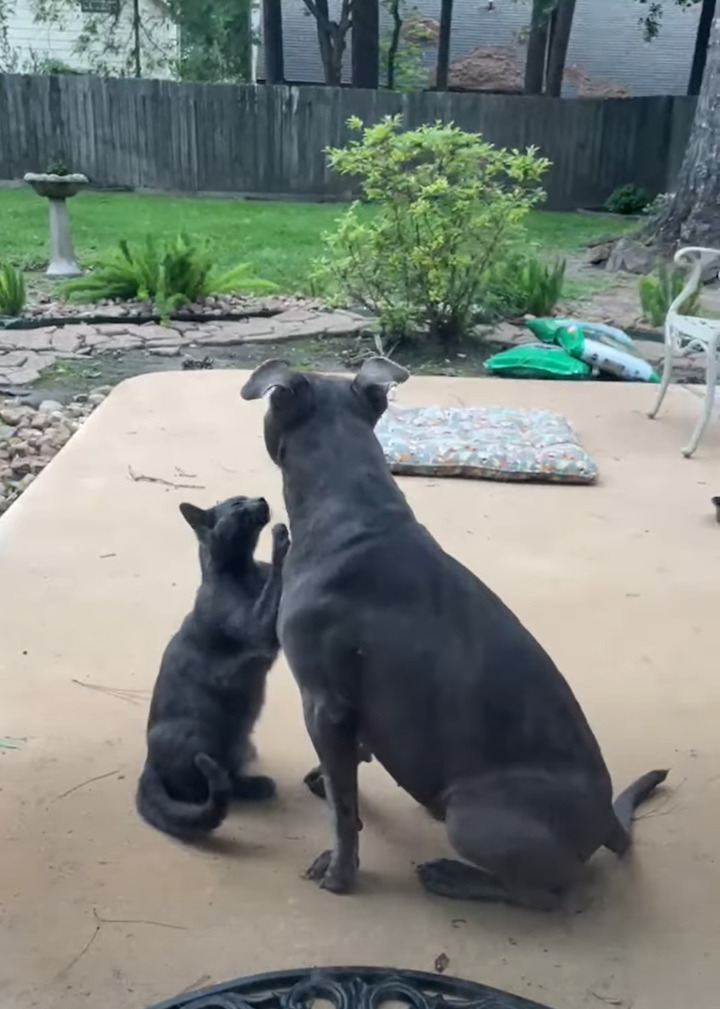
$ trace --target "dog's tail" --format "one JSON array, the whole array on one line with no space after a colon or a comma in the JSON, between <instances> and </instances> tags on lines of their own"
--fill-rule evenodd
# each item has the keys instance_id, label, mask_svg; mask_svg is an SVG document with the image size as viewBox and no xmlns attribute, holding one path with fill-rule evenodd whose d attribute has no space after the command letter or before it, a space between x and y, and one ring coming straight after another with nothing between
<instances>
[{"instance_id":1,"label":"dog's tail","mask_svg":"<svg viewBox=\"0 0 720 1009\"><path fill-rule=\"evenodd\" d=\"M628 850L632 842L632 822L635 809L653 794L654 790L667 778L668 770L653 770L643 775L619 794L613 804L614 823L605 846L619 857Z\"/></svg>"},{"instance_id":2,"label":"dog's tail","mask_svg":"<svg viewBox=\"0 0 720 1009\"><path fill-rule=\"evenodd\" d=\"M195 765L207 780L209 797L202 803L193 803L175 799L169 795L161 776L150 762L146 763L140 778L136 795L136 806L139 813L150 825L163 832L184 841L195 840L217 828L227 815L232 793L231 779L227 772L209 756L201 752L194 757Z\"/></svg>"}]
</instances>

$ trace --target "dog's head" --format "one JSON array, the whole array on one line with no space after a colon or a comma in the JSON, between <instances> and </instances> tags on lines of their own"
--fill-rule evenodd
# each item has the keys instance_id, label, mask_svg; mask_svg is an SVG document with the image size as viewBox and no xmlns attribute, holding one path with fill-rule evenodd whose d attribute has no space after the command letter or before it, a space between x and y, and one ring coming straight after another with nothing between
<instances>
[{"instance_id":1,"label":"dog's head","mask_svg":"<svg viewBox=\"0 0 720 1009\"><path fill-rule=\"evenodd\" d=\"M270 509L264 498L252 498L239 496L227 499L208 509L204 509L189 503L181 503L179 507L181 513L195 533L199 544L202 572L212 569L242 569L253 556L260 533L270 518Z\"/></svg>"},{"instance_id":2,"label":"dog's head","mask_svg":"<svg viewBox=\"0 0 720 1009\"><path fill-rule=\"evenodd\" d=\"M392 386L406 381L410 374L406 369L385 358L375 357L366 361L354 379L335 378L293 371L286 362L279 360L267 361L254 371L241 390L242 397L246 400L265 398L268 404L265 420L265 441L270 456L276 464L281 464L281 452L284 436L316 419L329 426L342 423L344 419L354 418L373 428L387 408L389 390Z\"/></svg>"}]
</instances>

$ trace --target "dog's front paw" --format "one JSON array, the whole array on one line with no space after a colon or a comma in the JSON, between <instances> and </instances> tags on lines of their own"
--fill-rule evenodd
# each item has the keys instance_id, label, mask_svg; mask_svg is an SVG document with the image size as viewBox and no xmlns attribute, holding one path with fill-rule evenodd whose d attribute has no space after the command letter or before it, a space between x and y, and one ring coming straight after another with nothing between
<instances>
[{"instance_id":1,"label":"dog's front paw","mask_svg":"<svg viewBox=\"0 0 720 1009\"><path fill-rule=\"evenodd\" d=\"M317 797L321 799L326 799L326 793L324 777L320 766L317 766L307 773L303 780L310 792Z\"/></svg>"},{"instance_id":2,"label":"dog's front paw","mask_svg":"<svg viewBox=\"0 0 720 1009\"><path fill-rule=\"evenodd\" d=\"M349 892L354 888L356 868L343 867L333 860L333 851L327 850L317 857L305 874L305 878L315 881L323 888L333 893L340 894Z\"/></svg>"},{"instance_id":3,"label":"dog's front paw","mask_svg":"<svg viewBox=\"0 0 720 1009\"><path fill-rule=\"evenodd\" d=\"M290 545L290 537L288 529L286 525L279 523L274 526L272 530L272 541L273 545L272 552L272 564L277 567L282 564L288 552Z\"/></svg>"}]
</instances>

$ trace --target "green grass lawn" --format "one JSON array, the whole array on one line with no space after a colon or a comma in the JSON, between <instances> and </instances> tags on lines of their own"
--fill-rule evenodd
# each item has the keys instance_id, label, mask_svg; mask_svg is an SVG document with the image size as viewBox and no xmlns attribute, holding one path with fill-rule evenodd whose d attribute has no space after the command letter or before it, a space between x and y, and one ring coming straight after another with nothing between
<instances>
[{"instance_id":1,"label":"green grass lawn","mask_svg":"<svg viewBox=\"0 0 720 1009\"><path fill-rule=\"evenodd\" d=\"M312 261L322 252L322 233L329 231L344 208L336 204L265 203L245 201L95 193L83 193L69 202L74 244L81 263L89 266L98 253L115 246L120 238L137 239L147 234L173 236L180 232L209 239L220 266L228 268L244 261L254 264L258 276L273 281L285 292L307 291ZM47 203L27 189L0 189L0 261L6 260L30 270L40 269L47 261ZM531 241L547 252L574 253L596 238L625 231L632 225L617 219L577 214L536 211L529 215L528 226Z\"/></svg>"}]
</instances>

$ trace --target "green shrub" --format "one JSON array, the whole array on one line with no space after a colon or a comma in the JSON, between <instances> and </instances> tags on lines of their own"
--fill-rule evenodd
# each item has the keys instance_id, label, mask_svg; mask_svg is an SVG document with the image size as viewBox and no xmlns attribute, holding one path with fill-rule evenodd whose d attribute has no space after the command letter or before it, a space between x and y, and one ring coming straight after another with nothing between
<instances>
[{"instance_id":1,"label":"green shrub","mask_svg":"<svg viewBox=\"0 0 720 1009\"><path fill-rule=\"evenodd\" d=\"M452 125L437 123L402 133L399 115L367 128L356 118L349 121L350 128L362 131L362 137L343 148L328 150L329 163L335 171L359 181L362 201L373 205L371 212L362 211L358 200L343 214L337 231L326 239L327 254L319 264L317 274L347 302L363 305L377 315L383 332L401 339L425 330L438 341L451 341L466 332L490 270L522 236L521 222L530 208L544 197L539 181L549 163L532 148L524 152L502 150Z\"/></svg>"},{"instance_id":2,"label":"green shrub","mask_svg":"<svg viewBox=\"0 0 720 1009\"><path fill-rule=\"evenodd\" d=\"M666 264L661 264L657 270L657 274L643 277L639 283L639 294L643 319L656 327L663 326L670 305L681 292L686 280L686 274L679 268L670 269ZM683 314L693 316L698 314L700 305L700 292L696 289L679 308Z\"/></svg>"},{"instance_id":3,"label":"green shrub","mask_svg":"<svg viewBox=\"0 0 720 1009\"><path fill-rule=\"evenodd\" d=\"M649 206L652 201L650 194L644 188L631 184L626 184L615 189L605 203L605 209L611 213L623 215L636 215L641 213Z\"/></svg>"},{"instance_id":4,"label":"green shrub","mask_svg":"<svg viewBox=\"0 0 720 1009\"><path fill-rule=\"evenodd\" d=\"M562 297L566 270L566 259L557 259L552 263L546 263L533 254L523 250L511 254L488 271L479 311L484 318L503 316L518 316L528 314L543 317L551 314Z\"/></svg>"},{"instance_id":5,"label":"green shrub","mask_svg":"<svg viewBox=\"0 0 720 1009\"><path fill-rule=\"evenodd\" d=\"M26 301L26 294L23 274L10 263L0 264L0 316L17 317L22 314Z\"/></svg>"},{"instance_id":6,"label":"green shrub","mask_svg":"<svg viewBox=\"0 0 720 1009\"><path fill-rule=\"evenodd\" d=\"M173 239L158 240L148 235L144 242L132 247L126 239L119 242L119 249L100 259L95 269L87 275L65 283L60 291L71 300L98 301L108 299L151 301L164 317L180 305L194 302L211 294L246 293L264 293L274 290L276 285L253 276L253 267L249 264L241 264L223 273L215 267L209 245L193 242L185 234Z\"/></svg>"}]
</instances>

